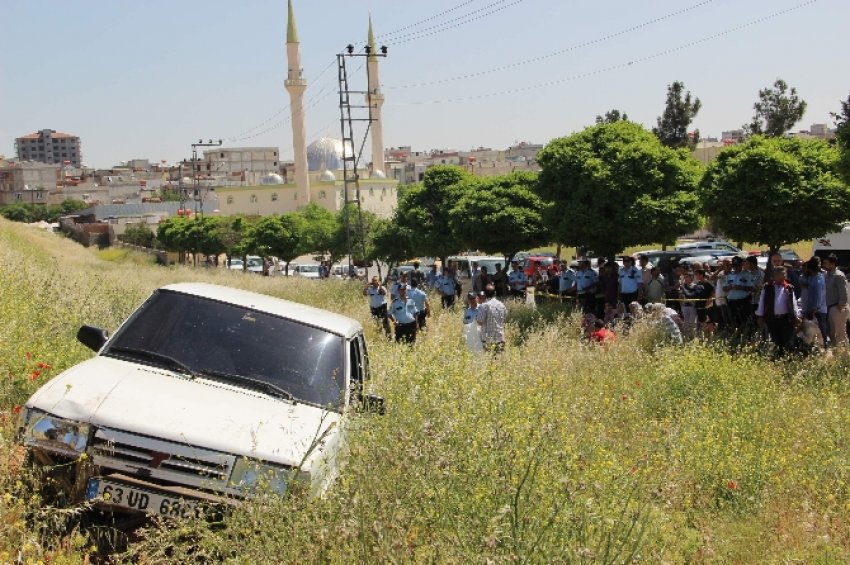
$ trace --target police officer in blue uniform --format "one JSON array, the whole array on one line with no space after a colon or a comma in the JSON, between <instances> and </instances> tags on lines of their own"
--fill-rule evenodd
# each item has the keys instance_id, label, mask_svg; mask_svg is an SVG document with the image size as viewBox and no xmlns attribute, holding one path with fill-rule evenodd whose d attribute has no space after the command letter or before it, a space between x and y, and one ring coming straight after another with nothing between
<instances>
[{"instance_id":1,"label":"police officer in blue uniform","mask_svg":"<svg viewBox=\"0 0 850 565\"><path fill-rule=\"evenodd\" d=\"M365 287L362 294L369 297L371 315L382 325L383 329L388 336L390 335L390 329L389 322L387 318L387 304L386 297L387 293L385 288L380 283L378 276L373 276L370 284Z\"/></svg>"},{"instance_id":2,"label":"police officer in blue uniform","mask_svg":"<svg viewBox=\"0 0 850 565\"><path fill-rule=\"evenodd\" d=\"M454 271L450 270L448 267L444 267L442 275L437 279L437 287L441 295L442 303L443 308L452 308L454 304L456 296L460 288L460 284Z\"/></svg>"},{"instance_id":3,"label":"police officer in blue uniform","mask_svg":"<svg viewBox=\"0 0 850 565\"><path fill-rule=\"evenodd\" d=\"M619 301L627 305L635 301L639 300L641 287L643 286L643 272L635 266L635 262L633 257L627 256L623 258L624 267L620 271L618 276L619 284Z\"/></svg>"},{"instance_id":4,"label":"police officer in blue uniform","mask_svg":"<svg viewBox=\"0 0 850 565\"><path fill-rule=\"evenodd\" d=\"M412 299L417 309L417 318L418 328L420 331L426 329L426 319L430 312L430 307L427 294L425 291L420 288L419 280L412 278L410 285L411 289L408 293L409 298Z\"/></svg>"},{"instance_id":5,"label":"police officer in blue uniform","mask_svg":"<svg viewBox=\"0 0 850 565\"><path fill-rule=\"evenodd\" d=\"M526 290L528 283L528 278L524 272L520 267L518 261L511 261L511 271L508 276L509 294L514 297L521 298L525 296Z\"/></svg>"},{"instance_id":6,"label":"police officer in blue uniform","mask_svg":"<svg viewBox=\"0 0 850 565\"><path fill-rule=\"evenodd\" d=\"M743 259L737 256L732 258L732 271L726 275L724 289L732 320L732 324L735 329L740 330L749 322L752 312L751 304L752 296L755 286L755 278L751 272L743 270Z\"/></svg>"},{"instance_id":7,"label":"police officer in blue uniform","mask_svg":"<svg viewBox=\"0 0 850 565\"><path fill-rule=\"evenodd\" d=\"M579 262L579 268L576 274L577 281L576 284L576 290L577 300L584 313L595 313L596 294L596 290L598 283L598 276L596 272L592 270L590 260L586 258L582 258Z\"/></svg>"},{"instance_id":8,"label":"police officer in blue uniform","mask_svg":"<svg viewBox=\"0 0 850 565\"><path fill-rule=\"evenodd\" d=\"M395 327L395 338L396 342L414 343L416 339L417 327L417 311L416 306L413 300L407 296L407 286L399 286L399 297L394 299L390 306L390 315Z\"/></svg>"}]
</instances>

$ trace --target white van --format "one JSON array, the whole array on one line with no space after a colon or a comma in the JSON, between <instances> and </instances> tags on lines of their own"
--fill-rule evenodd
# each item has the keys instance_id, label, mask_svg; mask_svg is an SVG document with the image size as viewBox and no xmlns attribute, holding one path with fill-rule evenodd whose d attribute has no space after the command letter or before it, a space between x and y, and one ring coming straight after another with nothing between
<instances>
[{"instance_id":1,"label":"white van","mask_svg":"<svg viewBox=\"0 0 850 565\"><path fill-rule=\"evenodd\" d=\"M22 410L20 437L32 460L56 480L72 503L87 501L108 510L170 516L191 514L201 502L232 502L265 489L281 494L296 480L318 494L336 477L346 420L352 409L383 410L383 399L361 392L368 374L367 351L360 323L334 313L243 290L199 283L182 283L166 286L154 292L111 337L104 330L83 325L77 338L98 354L53 378L32 395Z\"/></svg>"},{"instance_id":2,"label":"white van","mask_svg":"<svg viewBox=\"0 0 850 565\"><path fill-rule=\"evenodd\" d=\"M833 253L838 257L838 266L846 272L850 267L850 225L846 225L840 232L825 235L814 240L812 251L813 255L823 258Z\"/></svg>"},{"instance_id":3,"label":"white van","mask_svg":"<svg viewBox=\"0 0 850 565\"><path fill-rule=\"evenodd\" d=\"M472 268L473 264L477 264L479 268L486 267L489 274L495 273L495 265L499 264L504 268L506 263L504 256L472 255L456 255L448 257L448 261L456 266L458 273L458 277L468 279L472 277Z\"/></svg>"}]
</instances>

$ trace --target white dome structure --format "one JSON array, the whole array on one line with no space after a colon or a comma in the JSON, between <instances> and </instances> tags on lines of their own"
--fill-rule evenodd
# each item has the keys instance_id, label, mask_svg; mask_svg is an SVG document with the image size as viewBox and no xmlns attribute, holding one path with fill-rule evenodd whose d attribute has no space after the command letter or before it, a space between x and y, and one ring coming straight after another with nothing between
<instances>
[{"instance_id":1,"label":"white dome structure","mask_svg":"<svg viewBox=\"0 0 850 565\"><path fill-rule=\"evenodd\" d=\"M309 171L338 170L342 168L343 148L343 144L341 140L330 137L324 137L309 144L307 148L307 158Z\"/></svg>"},{"instance_id":2,"label":"white dome structure","mask_svg":"<svg viewBox=\"0 0 850 565\"><path fill-rule=\"evenodd\" d=\"M326 169L321 173L319 177L319 181L324 182L335 182L336 178L335 174L331 171Z\"/></svg>"},{"instance_id":3,"label":"white dome structure","mask_svg":"<svg viewBox=\"0 0 850 565\"><path fill-rule=\"evenodd\" d=\"M279 185L284 183L283 178L281 175L274 173L270 173L263 176L260 180L260 185Z\"/></svg>"}]
</instances>

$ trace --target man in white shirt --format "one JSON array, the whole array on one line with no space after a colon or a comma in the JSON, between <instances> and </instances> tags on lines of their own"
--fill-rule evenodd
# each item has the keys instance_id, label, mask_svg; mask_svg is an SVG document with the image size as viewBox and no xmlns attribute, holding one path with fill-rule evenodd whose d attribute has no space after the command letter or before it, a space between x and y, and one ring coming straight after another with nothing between
<instances>
[{"instance_id":1,"label":"man in white shirt","mask_svg":"<svg viewBox=\"0 0 850 565\"><path fill-rule=\"evenodd\" d=\"M784 267L779 266L772 269L773 281L763 287L756 312L759 327L766 327L771 340L774 345L776 358L790 351L795 328L802 317L794 295L793 286L786 281L786 271Z\"/></svg>"}]
</instances>

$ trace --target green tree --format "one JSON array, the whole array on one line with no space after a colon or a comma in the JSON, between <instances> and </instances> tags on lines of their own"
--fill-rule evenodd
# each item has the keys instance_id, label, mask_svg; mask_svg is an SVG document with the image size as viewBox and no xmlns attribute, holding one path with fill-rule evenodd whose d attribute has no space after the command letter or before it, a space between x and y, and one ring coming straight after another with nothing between
<instances>
[{"instance_id":1,"label":"green tree","mask_svg":"<svg viewBox=\"0 0 850 565\"><path fill-rule=\"evenodd\" d=\"M125 232L118 238L122 241L134 245L145 247L151 247L154 239L154 234L148 226L144 224L134 224L126 227Z\"/></svg>"},{"instance_id":2,"label":"green tree","mask_svg":"<svg viewBox=\"0 0 850 565\"><path fill-rule=\"evenodd\" d=\"M508 262L518 251L549 243L551 236L544 221L544 216L549 206L536 194L537 174L528 172L517 172L495 177L466 179L461 187L462 195L449 213L449 226L464 248L478 249L490 254L502 253Z\"/></svg>"},{"instance_id":3,"label":"green tree","mask_svg":"<svg viewBox=\"0 0 850 565\"><path fill-rule=\"evenodd\" d=\"M0 211L0 215L11 221L29 223L33 221L33 211L30 206L22 203L16 203L3 207Z\"/></svg>"},{"instance_id":4,"label":"green tree","mask_svg":"<svg viewBox=\"0 0 850 565\"><path fill-rule=\"evenodd\" d=\"M391 219L377 219L373 227L372 253L374 259L389 264L396 264L415 256L414 245L414 233L409 229L399 224L395 217Z\"/></svg>"},{"instance_id":5,"label":"green tree","mask_svg":"<svg viewBox=\"0 0 850 565\"><path fill-rule=\"evenodd\" d=\"M293 259L306 252L305 245L305 221L302 215L296 212L290 212L280 215L275 215L262 217L252 226L247 235L245 244L247 251L265 257L274 256L285 262L285 269L288 274L288 265Z\"/></svg>"},{"instance_id":6,"label":"green tree","mask_svg":"<svg viewBox=\"0 0 850 565\"><path fill-rule=\"evenodd\" d=\"M621 113L618 109L614 109L607 112L603 115L597 115L595 121L596 124L607 123L614 123L618 121L628 121L628 117L625 112Z\"/></svg>"},{"instance_id":7,"label":"green tree","mask_svg":"<svg viewBox=\"0 0 850 565\"><path fill-rule=\"evenodd\" d=\"M769 137L781 137L793 127L803 117L807 105L805 101L800 99L795 88L789 88L783 79L777 79L772 88L766 88L759 91L759 99L754 105L755 114L750 124L742 126L749 135L763 135Z\"/></svg>"},{"instance_id":8,"label":"green tree","mask_svg":"<svg viewBox=\"0 0 850 565\"><path fill-rule=\"evenodd\" d=\"M676 81L668 86L665 110L663 114L657 118L657 126L652 129L653 133L657 136L663 145L673 148L681 148L686 147L692 149L698 140L698 131L692 138L688 136L688 128L701 108L701 102L697 97L692 99L690 91L685 92L684 82Z\"/></svg>"},{"instance_id":9,"label":"green tree","mask_svg":"<svg viewBox=\"0 0 850 565\"><path fill-rule=\"evenodd\" d=\"M320 206L313 201L297 211L304 218L304 246L308 251L322 255L329 253L332 242L337 226L337 219L335 215L328 210Z\"/></svg>"},{"instance_id":10,"label":"green tree","mask_svg":"<svg viewBox=\"0 0 850 565\"><path fill-rule=\"evenodd\" d=\"M823 141L755 136L741 144L724 149L708 167L701 184L701 200L704 213L710 217L726 236L736 241L748 241L768 246L772 252L785 244L815 237L838 230L841 224L850 217L850 188L839 179L837 172L839 158L838 151Z\"/></svg>"},{"instance_id":11,"label":"green tree","mask_svg":"<svg viewBox=\"0 0 850 565\"><path fill-rule=\"evenodd\" d=\"M836 139L839 150L841 154L840 171L845 181L850 184L850 95L848 95L847 101L841 101L841 111L838 113L830 113L835 120L836 130Z\"/></svg>"},{"instance_id":12,"label":"green tree","mask_svg":"<svg viewBox=\"0 0 850 565\"><path fill-rule=\"evenodd\" d=\"M699 225L697 189L701 166L683 149L673 149L663 146L653 134L635 123L621 121L611 124L600 124L570 136L553 140L539 153L538 160L542 168L538 183L539 194L553 206L546 215L546 223L551 231L550 240L577 247L587 246L599 253L610 257L629 246L654 243L671 243L679 236Z\"/></svg>"},{"instance_id":13,"label":"green tree","mask_svg":"<svg viewBox=\"0 0 850 565\"><path fill-rule=\"evenodd\" d=\"M185 254L191 249L190 234L190 224L191 220L181 217L169 218L159 224L156 238L160 247L167 251L175 252L179 254L179 261L181 264L185 262Z\"/></svg>"},{"instance_id":14,"label":"green tree","mask_svg":"<svg viewBox=\"0 0 850 565\"><path fill-rule=\"evenodd\" d=\"M463 181L471 177L470 173L459 167L450 165L437 165L426 170L422 183L411 186L399 200L396 217L399 226L415 234L413 252L417 255L435 256L443 258L460 250L461 245L450 228L448 221L448 212L460 196L458 185Z\"/></svg>"},{"instance_id":15,"label":"green tree","mask_svg":"<svg viewBox=\"0 0 850 565\"><path fill-rule=\"evenodd\" d=\"M374 258L374 239L377 222L377 217L367 210L358 210L356 204L351 203L336 213L333 232L328 250L332 262L336 262L347 256L349 251L349 226L350 228L350 244L353 261L359 265L363 264Z\"/></svg>"}]
</instances>

